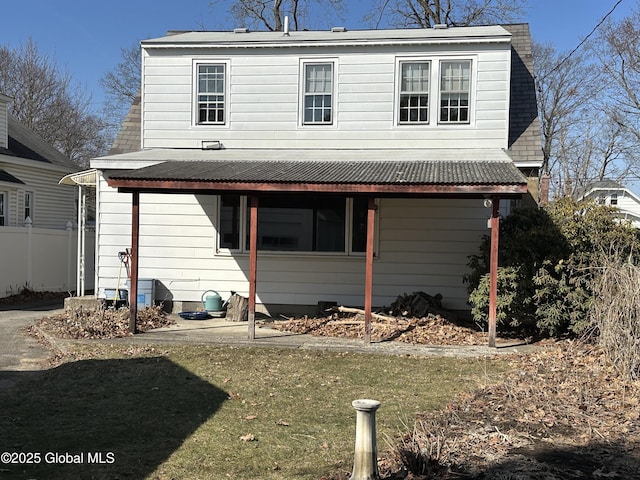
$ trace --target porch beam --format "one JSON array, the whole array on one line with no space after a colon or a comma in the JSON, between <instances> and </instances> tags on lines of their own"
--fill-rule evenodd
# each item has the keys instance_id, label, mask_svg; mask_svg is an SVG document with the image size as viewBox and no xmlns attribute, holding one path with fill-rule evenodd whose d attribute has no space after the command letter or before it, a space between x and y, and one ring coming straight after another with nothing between
<instances>
[{"instance_id":1,"label":"porch beam","mask_svg":"<svg viewBox=\"0 0 640 480\"><path fill-rule=\"evenodd\" d=\"M131 241L131 275L129 289L129 306L130 312L129 331L134 334L137 333L136 323L137 315L137 298L138 276L139 264L138 260L139 240L139 192L133 192L132 197L132 218Z\"/></svg>"},{"instance_id":2,"label":"porch beam","mask_svg":"<svg viewBox=\"0 0 640 480\"><path fill-rule=\"evenodd\" d=\"M367 345L371 343L371 329L372 307L373 262L374 252L375 212L376 206L374 197L368 197L367 224L366 251L365 284L365 302L364 306L365 314L365 322L364 341Z\"/></svg>"},{"instance_id":3,"label":"porch beam","mask_svg":"<svg viewBox=\"0 0 640 480\"><path fill-rule=\"evenodd\" d=\"M489 322L488 341L489 347L496 347L496 328L497 306L498 261L499 225L499 210L500 198L495 195L492 199L492 213L490 221L491 234L490 257L490 280L489 303Z\"/></svg>"},{"instance_id":4,"label":"porch beam","mask_svg":"<svg viewBox=\"0 0 640 480\"><path fill-rule=\"evenodd\" d=\"M250 196L250 233L249 231L250 245L249 287L248 330L249 328L248 337L251 341L255 339L255 321L256 299L257 267L257 235L258 213L258 208L259 200L257 195Z\"/></svg>"},{"instance_id":5,"label":"porch beam","mask_svg":"<svg viewBox=\"0 0 640 480\"><path fill-rule=\"evenodd\" d=\"M170 191L177 193L224 191L242 192L251 191L255 192L318 193L341 193L348 194L361 193L384 195L459 195L466 196L507 195L519 196L527 193L527 184L497 184L485 185L471 184L466 185L412 184L371 184L349 183L294 183L240 182L214 181L171 180L147 180L111 178L107 180L109 186L116 188L123 192L142 190L166 193Z\"/></svg>"}]
</instances>

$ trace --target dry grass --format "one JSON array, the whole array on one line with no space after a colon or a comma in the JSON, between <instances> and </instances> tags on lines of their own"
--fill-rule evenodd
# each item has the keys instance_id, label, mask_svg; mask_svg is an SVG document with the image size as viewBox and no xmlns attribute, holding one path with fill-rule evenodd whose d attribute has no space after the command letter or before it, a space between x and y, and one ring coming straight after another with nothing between
<instances>
[{"instance_id":1,"label":"dry grass","mask_svg":"<svg viewBox=\"0 0 640 480\"><path fill-rule=\"evenodd\" d=\"M145 346L103 343L79 345L74 353L61 358L57 367L37 374L25 374L10 390L0 391L0 451L45 452L114 452L115 463L107 465L1 465L3 477L62 479L74 478L113 479L144 478L153 480L230 478L241 479L317 479L332 472L347 477L352 464L355 414L350 402L357 398L375 398L383 403L377 415L379 435L394 436L419 413L441 408L457 393L473 388L479 380L501 369L502 363L443 358L421 358L288 350L194 346Z\"/></svg>"}]
</instances>

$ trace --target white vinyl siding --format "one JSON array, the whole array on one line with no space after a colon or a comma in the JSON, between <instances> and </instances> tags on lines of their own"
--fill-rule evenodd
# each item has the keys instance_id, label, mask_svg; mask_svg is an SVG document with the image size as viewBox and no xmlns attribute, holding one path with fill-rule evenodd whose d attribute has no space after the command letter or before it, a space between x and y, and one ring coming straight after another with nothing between
<instances>
[{"instance_id":1,"label":"white vinyl siding","mask_svg":"<svg viewBox=\"0 0 640 480\"><path fill-rule=\"evenodd\" d=\"M0 186L1 191L5 192L5 226L24 226L25 212L30 214L33 227L64 230L68 221L75 222L77 208L75 203L76 189L70 186L58 184L59 180L69 172L58 169L52 169L48 170L33 166L14 164L4 164L1 168L22 181L24 184L7 184ZM27 211L25 204L25 198L28 191L33 201L31 210Z\"/></svg>"},{"instance_id":2,"label":"white vinyl siding","mask_svg":"<svg viewBox=\"0 0 640 480\"><path fill-rule=\"evenodd\" d=\"M290 148L293 143L298 148L384 148L456 148L467 141L471 148L507 148L508 128L510 50L509 44L473 45L473 56L461 47L431 46L428 53L432 71L437 73L436 63L447 60L472 59L470 121L466 124L439 124L439 77L431 77L431 123L417 126L398 125L398 60L426 59L424 51L406 47L401 49L383 48L364 53L339 46L330 50L333 69L332 125L302 125L302 104L303 94L302 63L329 63L328 57L310 58L307 49L273 49L225 51L228 61L220 61L203 56L187 49L176 56L167 51L147 51L143 57L143 148L200 148L203 140L218 140L227 148ZM194 64L210 64L223 63L227 66L227 121L225 125L197 125L194 112Z\"/></svg>"},{"instance_id":3,"label":"white vinyl siding","mask_svg":"<svg viewBox=\"0 0 640 480\"><path fill-rule=\"evenodd\" d=\"M487 210L480 200L418 199L380 199L376 216L379 238L374 265L373 290L375 306L389 305L399 294L421 290L431 294L442 293L445 308L466 309L467 294L462 279L467 269L468 254L476 252L482 235L486 233ZM226 299L232 290L248 297L248 279L249 257L248 252L229 252L218 254L216 249L218 206L218 197L211 195L169 194L140 194L140 278L158 279L159 300L198 302L204 290L215 289ZM311 255L303 253L261 251L258 256L257 279L257 303L276 305L316 305L318 301L335 301L339 304L361 306L364 301L364 256ZM102 181L100 187L100 232L98 259L99 287L114 288L119 276L124 277L117 253L130 243L131 195L112 190Z\"/></svg>"}]
</instances>

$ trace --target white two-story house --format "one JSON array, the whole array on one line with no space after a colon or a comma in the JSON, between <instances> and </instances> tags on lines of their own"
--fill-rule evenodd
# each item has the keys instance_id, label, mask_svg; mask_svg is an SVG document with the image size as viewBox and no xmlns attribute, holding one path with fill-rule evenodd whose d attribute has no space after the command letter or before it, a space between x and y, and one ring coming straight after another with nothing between
<instances>
[{"instance_id":1,"label":"white two-story house","mask_svg":"<svg viewBox=\"0 0 640 480\"><path fill-rule=\"evenodd\" d=\"M395 30L351 31L339 27L326 31L258 32L178 32L142 42L142 86L140 103L134 105L110 156L94 159L91 166L99 170L97 281L99 289L112 289L123 276L117 252L133 248L132 266L139 278L157 280L156 301L172 301L176 310L195 308L205 290L217 290L225 299L232 291L254 298L258 311L315 311L319 301L351 306L389 305L399 294L421 291L443 295L442 306L454 310L468 310L464 277L469 255L476 253L496 206L538 195L535 187L541 156L528 26L522 25Z\"/></svg>"}]
</instances>

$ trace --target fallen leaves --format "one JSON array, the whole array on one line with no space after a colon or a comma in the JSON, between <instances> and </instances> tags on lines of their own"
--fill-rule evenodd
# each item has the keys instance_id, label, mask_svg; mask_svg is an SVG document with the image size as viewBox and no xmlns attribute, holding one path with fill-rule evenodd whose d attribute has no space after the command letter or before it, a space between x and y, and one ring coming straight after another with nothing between
<instances>
[{"instance_id":1,"label":"fallen leaves","mask_svg":"<svg viewBox=\"0 0 640 480\"><path fill-rule=\"evenodd\" d=\"M601 350L594 346L565 341L530 354L514 356L509 359L511 370L499 383L485 386L473 392L461 395L440 412L422 415L417 421L413 431L399 440L394 453L396 460L430 472L430 478L441 479L453 474L471 478L499 478L504 474L518 472L517 479L632 478L638 473L640 438L640 425L636 420L640 414L640 385L613 374ZM431 452L427 459L421 458L425 452Z\"/></svg>"},{"instance_id":2,"label":"fallen leaves","mask_svg":"<svg viewBox=\"0 0 640 480\"><path fill-rule=\"evenodd\" d=\"M478 329L456 324L436 315L429 315L422 318L397 318L386 321L372 321L371 330L372 341L376 342L392 340L414 344L447 345L476 345L487 344L487 335ZM364 322L360 316L341 317L338 313L326 318L294 318L284 321L269 322L269 327L279 330L310 335L349 338L363 338L364 332Z\"/></svg>"},{"instance_id":3,"label":"fallen leaves","mask_svg":"<svg viewBox=\"0 0 640 480\"><path fill-rule=\"evenodd\" d=\"M43 318L37 323L38 327L49 334L60 338L75 339L103 339L124 337L133 335L129 330L130 314L129 309L96 308L88 309L79 307L72 309L68 309L61 313ZM174 324L174 320L168 318L165 312L158 305L139 310L136 322L136 327L138 331L142 332L157 328L164 327Z\"/></svg>"}]
</instances>

